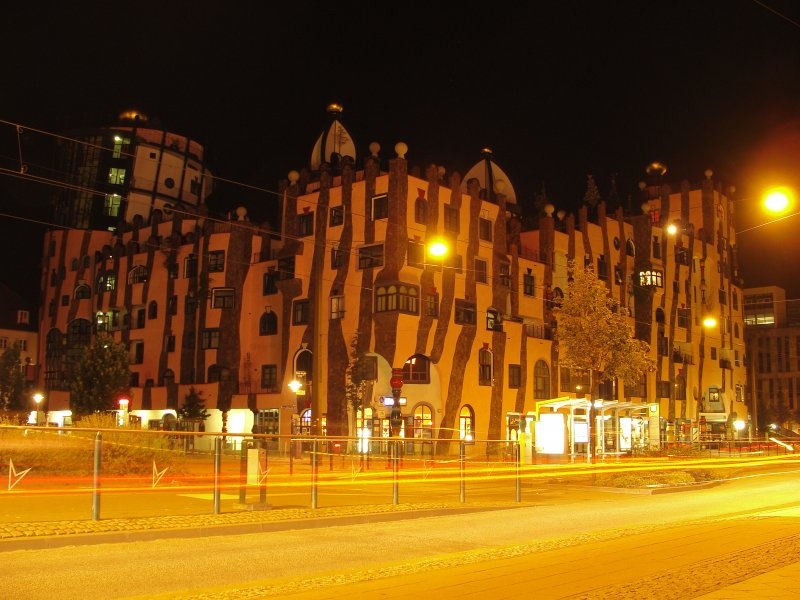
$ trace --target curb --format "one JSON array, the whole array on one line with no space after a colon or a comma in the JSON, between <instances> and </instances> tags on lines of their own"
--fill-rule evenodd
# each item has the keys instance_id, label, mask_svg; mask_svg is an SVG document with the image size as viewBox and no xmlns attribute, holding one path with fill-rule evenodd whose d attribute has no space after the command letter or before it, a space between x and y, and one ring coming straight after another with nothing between
<instances>
[{"instance_id":1,"label":"curb","mask_svg":"<svg viewBox=\"0 0 800 600\"><path fill-rule=\"evenodd\" d=\"M454 515L508 509L510 506L486 506L482 507L461 507L407 510L403 511L379 513L368 513L360 515L333 516L231 524L191 526L180 528L169 528L89 533L65 533L47 536L18 537L0 540L0 553L19 550L50 549L81 545L93 545L111 543L121 543L167 539L188 539L213 536L247 534L365 524L387 522L428 517Z\"/></svg>"}]
</instances>

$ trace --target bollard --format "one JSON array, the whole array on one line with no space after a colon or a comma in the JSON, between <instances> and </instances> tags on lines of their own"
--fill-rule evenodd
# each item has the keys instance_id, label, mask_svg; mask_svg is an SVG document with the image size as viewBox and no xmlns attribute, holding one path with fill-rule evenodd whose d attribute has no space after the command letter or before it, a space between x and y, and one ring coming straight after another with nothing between
<instances>
[{"instance_id":1,"label":"bollard","mask_svg":"<svg viewBox=\"0 0 800 600\"><path fill-rule=\"evenodd\" d=\"M395 439L391 447L392 453L393 484L393 505L399 505L399 472L398 441Z\"/></svg>"},{"instance_id":2,"label":"bollard","mask_svg":"<svg viewBox=\"0 0 800 600\"><path fill-rule=\"evenodd\" d=\"M516 502L521 502L521 481L520 477L521 455L521 450L520 445L518 440L515 444L515 451L516 473Z\"/></svg>"},{"instance_id":3,"label":"bollard","mask_svg":"<svg viewBox=\"0 0 800 600\"><path fill-rule=\"evenodd\" d=\"M465 443L462 439L460 443L459 454L460 485L460 502L463 503L465 502Z\"/></svg>"},{"instance_id":4,"label":"bollard","mask_svg":"<svg viewBox=\"0 0 800 600\"><path fill-rule=\"evenodd\" d=\"M333 454L331 444L333 443L329 440L327 443L327 445L329 456L329 471L333 471Z\"/></svg>"},{"instance_id":5,"label":"bollard","mask_svg":"<svg viewBox=\"0 0 800 600\"><path fill-rule=\"evenodd\" d=\"M266 496L267 488L266 483L268 468L268 449L265 438L260 440L260 445L263 452L264 460L264 474L262 479L259 473L259 500L262 505L266 503Z\"/></svg>"},{"instance_id":6,"label":"bollard","mask_svg":"<svg viewBox=\"0 0 800 600\"><path fill-rule=\"evenodd\" d=\"M292 439L290 442L289 463L289 475L293 475L293 466L294 446L294 442Z\"/></svg>"},{"instance_id":7,"label":"bollard","mask_svg":"<svg viewBox=\"0 0 800 600\"><path fill-rule=\"evenodd\" d=\"M100 484L101 464L102 442L102 436L101 432L97 432L94 448L93 492L92 495L92 519L96 521L100 520Z\"/></svg>"},{"instance_id":8,"label":"bollard","mask_svg":"<svg viewBox=\"0 0 800 600\"><path fill-rule=\"evenodd\" d=\"M240 476L239 499L240 504L246 504L247 469L247 449L248 443L243 439L242 439L240 455Z\"/></svg>"},{"instance_id":9,"label":"bollard","mask_svg":"<svg viewBox=\"0 0 800 600\"><path fill-rule=\"evenodd\" d=\"M213 498L214 514L220 514L220 486L221 464L221 438L217 437L215 438L214 457L214 483Z\"/></svg>"},{"instance_id":10,"label":"bollard","mask_svg":"<svg viewBox=\"0 0 800 600\"><path fill-rule=\"evenodd\" d=\"M318 466L317 439L315 438L312 445L311 468L311 480L312 484L311 489L311 508L315 510L318 506L318 491L317 487L318 481Z\"/></svg>"}]
</instances>

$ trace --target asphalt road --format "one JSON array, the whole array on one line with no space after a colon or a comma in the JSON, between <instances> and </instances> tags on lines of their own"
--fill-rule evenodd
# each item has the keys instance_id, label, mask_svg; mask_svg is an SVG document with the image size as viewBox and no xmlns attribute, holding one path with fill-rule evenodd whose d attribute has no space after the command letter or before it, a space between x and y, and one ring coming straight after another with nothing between
<instances>
[{"instance_id":1,"label":"asphalt road","mask_svg":"<svg viewBox=\"0 0 800 600\"><path fill-rule=\"evenodd\" d=\"M332 598L417 597L436 588L438 597L537 597L678 598L698 595L675 595L676 583L665 584L670 573L689 573L702 567L700 580L719 586L733 578L761 572L770 565L800 558L800 474L783 473L735 480L713 488L671 494L647 495L576 491L564 486L553 486L540 493L531 489L525 507L391 522L194 539L179 539L4 552L0 561L0 598L115 598L164 594L170 597L237 598L265 597ZM644 595L641 582L652 581ZM504 572L508 577L491 577Z\"/></svg>"}]
</instances>

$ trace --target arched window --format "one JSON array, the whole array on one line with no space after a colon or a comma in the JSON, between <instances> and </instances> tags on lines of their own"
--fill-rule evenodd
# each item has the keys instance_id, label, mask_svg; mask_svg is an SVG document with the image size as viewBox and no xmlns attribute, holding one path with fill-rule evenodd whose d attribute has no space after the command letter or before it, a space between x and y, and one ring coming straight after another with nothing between
<instances>
[{"instance_id":1,"label":"arched window","mask_svg":"<svg viewBox=\"0 0 800 600\"><path fill-rule=\"evenodd\" d=\"M550 375L547 363L543 360L539 360L535 363L534 370L534 399L550 399Z\"/></svg>"},{"instance_id":2,"label":"arched window","mask_svg":"<svg viewBox=\"0 0 800 600\"><path fill-rule=\"evenodd\" d=\"M430 383L430 361L425 355L418 354L411 357L404 363L403 370L403 381L407 384L425 384Z\"/></svg>"},{"instance_id":3,"label":"arched window","mask_svg":"<svg viewBox=\"0 0 800 600\"><path fill-rule=\"evenodd\" d=\"M301 412L300 417L300 430L298 433L301 435L311 435L311 409L309 408Z\"/></svg>"},{"instance_id":4,"label":"arched window","mask_svg":"<svg viewBox=\"0 0 800 600\"><path fill-rule=\"evenodd\" d=\"M675 400L686 400L686 381L684 375L679 375L675 377L674 392L674 396Z\"/></svg>"},{"instance_id":5,"label":"arched window","mask_svg":"<svg viewBox=\"0 0 800 600\"><path fill-rule=\"evenodd\" d=\"M52 358L59 358L63 353L64 337L60 330L56 329L51 329L46 336L46 350L45 357L49 359Z\"/></svg>"},{"instance_id":6,"label":"arched window","mask_svg":"<svg viewBox=\"0 0 800 600\"><path fill-rule=\"evenodd\" d=\"M91 292L89 286L85 284L81 284L76 287L74 291L74 299L86 299L90 298Z\"/></svg>"},{"instance_id":7,"label":"arched window","mask_svg":"<svg viewBox=\"0 0 800 600\"><path fill-rule=\"evenodd\" d=\"M628 256L635 257L635 246L632 240L627 238L626 243L626 253Z\"/></svg>"},{"instance_id":8,"label":"arched window","mask_svg":"<svg viewBox=\"0 0 800 600\"><path fill-rule=\"evenodd\" d=\"M155 301L151 301L148 306L148 318L151 319L156 319L158 315L158 309L157 302Z\"/></svg>"},{"instance_id":9,"label":"arched window","mask_svg":"<svg viewBox=\"0 0 800 600\"><path fill-rule=\"evenodd\" d=\"M259 335L263 336L270 335L276 335L278 332L278 325L276 312L268 311L261 316L259 323Z\"/></svg>"},{"instance_id":10,"label":"arched window","mask_svg":"<svg viewBox=\"0 0 800 600\"><path fill-rule=\"evenodd\" d=\"M128 284L143 283L147 281L148 276L148 272L146 267L139 265L129 271L128 276Z\"/></svg>"},{"instance_id":11,"label":"arched window","mask_svg":"<svg viewBox=\"0 0 800 600\"><path fill-rule=\"evenodd\" d=\"M413 418L413 437L429 439L432 437L433 419L433 412L431 407L425 404L421 404L414 409Z\"/></svg>"},{"instance_id":12,"label":"arched window","mask_svg":"<svg viewBox=\"0 0 800 600\"><path fill-rule=\"evenodd\" d=\"M459 438L463 440L474 441L475 421L474 411L470 405L464 405L459 412Z\"/></svg>"},{"instance_id":13,"label":"arched window","mask_svg":"<svg viewBox=\"0 0 800 600\"><path fill-rule=\"evenodd\" d=\"M479 366L479 385L484 386L492 386L492 353L488 348L484 347L478 352Z\"/></svg>"}]
</instances>

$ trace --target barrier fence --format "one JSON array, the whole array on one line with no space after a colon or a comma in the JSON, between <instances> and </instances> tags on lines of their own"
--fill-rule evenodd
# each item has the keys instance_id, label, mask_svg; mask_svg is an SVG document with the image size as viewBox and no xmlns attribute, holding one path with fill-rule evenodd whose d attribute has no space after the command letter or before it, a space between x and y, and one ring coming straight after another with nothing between
<instances>
[{"instance_id":1,"label":"barrier fence","mask_svg":"<svg viewBox=\"0 0 800 600\"><path fill-rule=\"evenodd\" d=\"M526 491L554 479L579 481L592 475L592 467L626 469L687 468L669 457L669 450L680 451L686 448L675 442L664 456L647 458L606 455L604 465L587 465L584 457L539 455L515 441L483 440L382 438L366 441L360 438L206 433L128 429L106 429L0 426L0 469L7 470L7 484L0 495L3 512L21 520L37 521L200 514L253 510L411 503L522 502ZM704 440L706 454L729 462L747 456L792 455L795 447L776 441L745 442ZM732 463L721 462L721 467L731 468Z\"/></svg>"}]
</instances>

